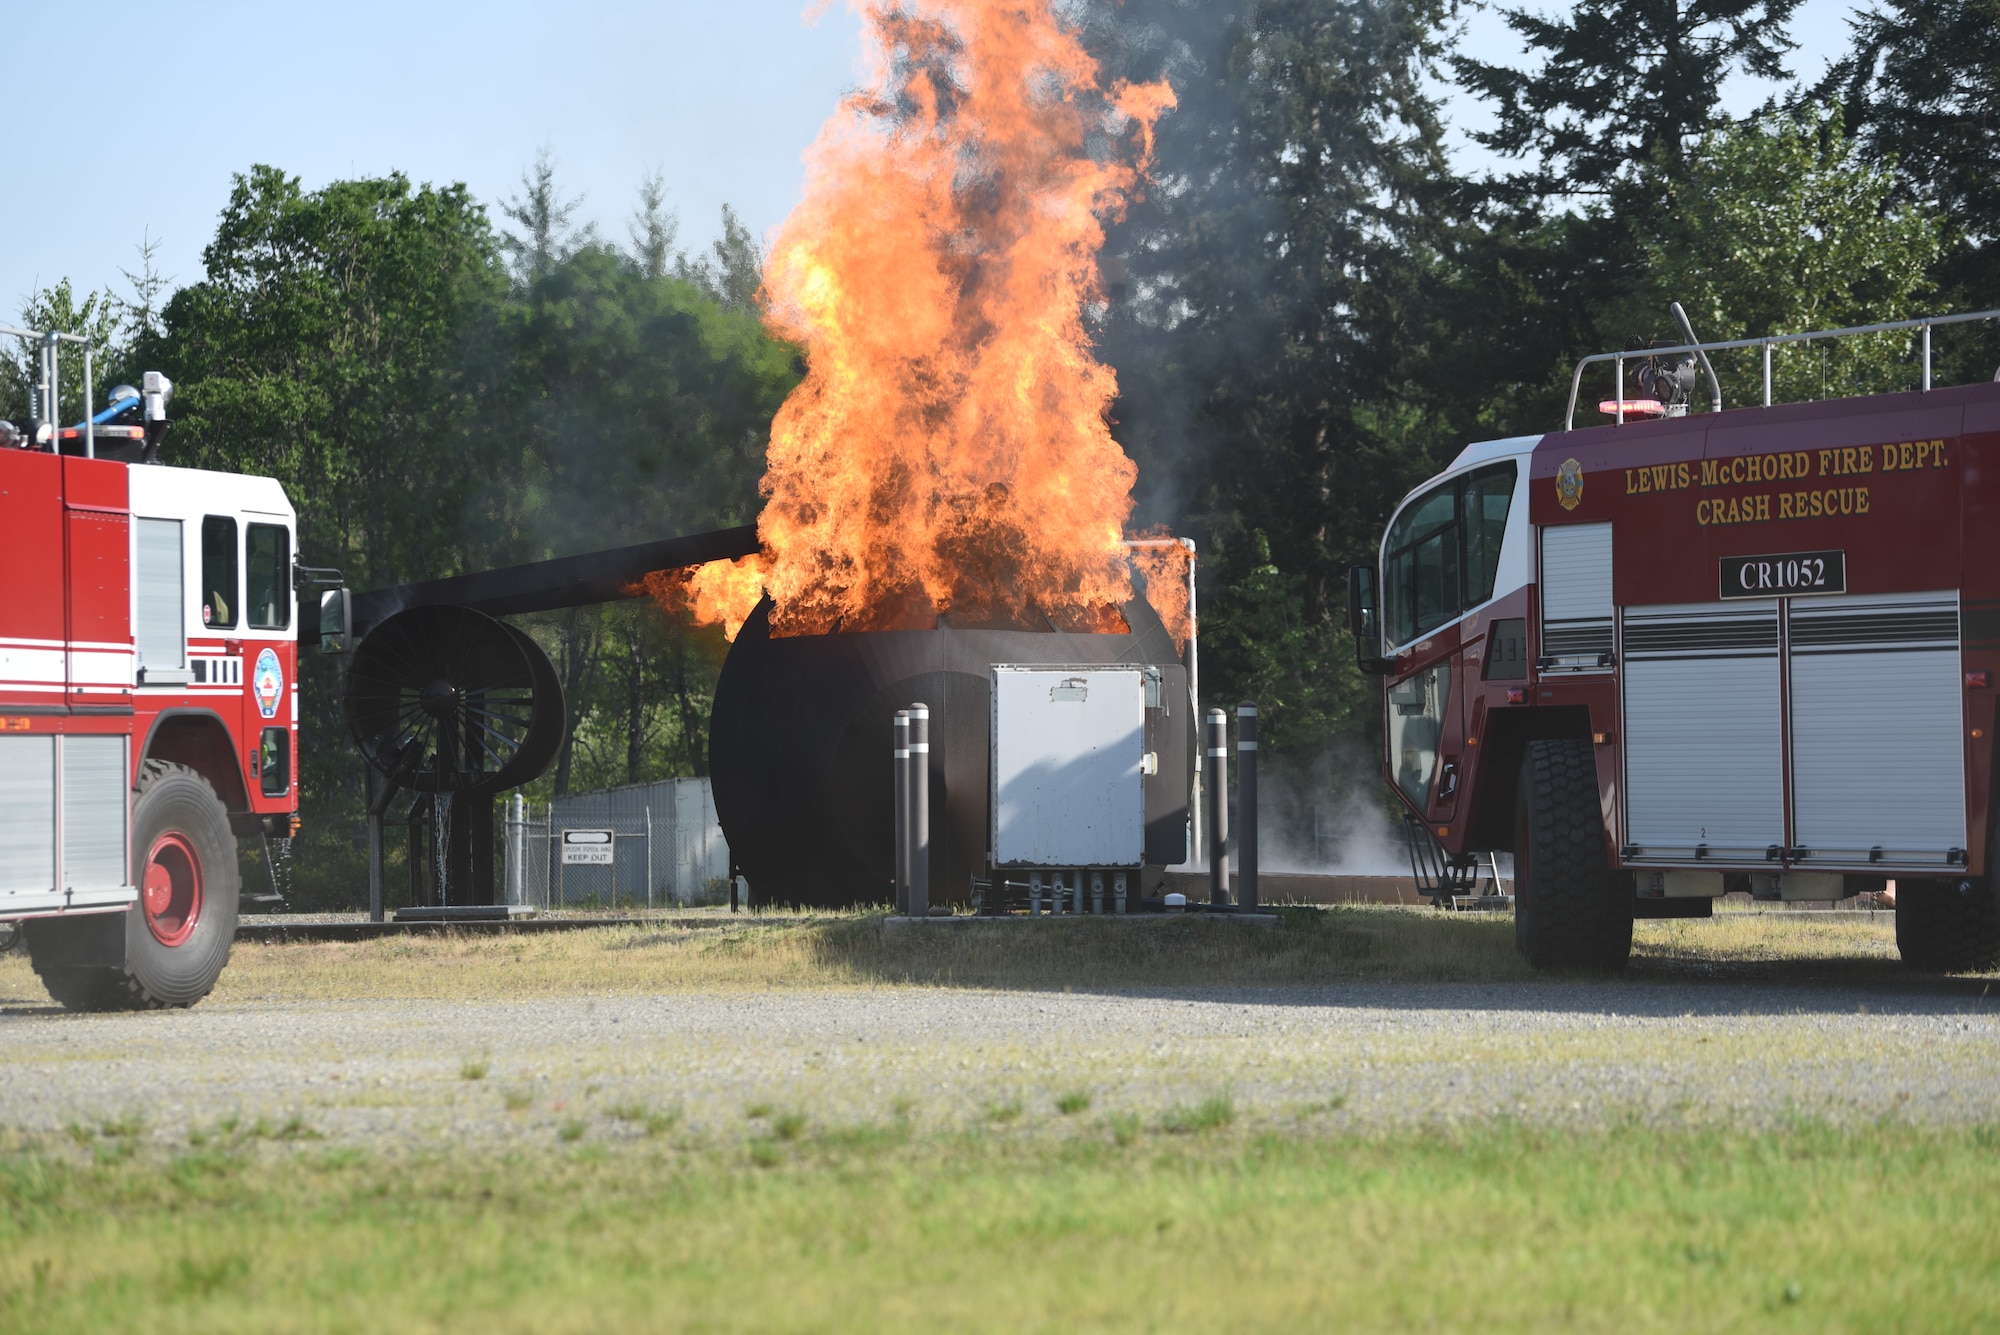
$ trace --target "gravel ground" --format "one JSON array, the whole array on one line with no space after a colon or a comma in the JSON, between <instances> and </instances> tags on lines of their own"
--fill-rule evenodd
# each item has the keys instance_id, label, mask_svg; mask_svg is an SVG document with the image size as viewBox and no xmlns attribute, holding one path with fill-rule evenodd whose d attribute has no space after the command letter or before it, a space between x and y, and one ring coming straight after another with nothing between
<instances>
[{"instance_id":1,"label":"gravel ground","mask_svg":"<svg viewBox=\"0 0 2000 1335\"><path fill-rule=\"evenodd\" d=\"M39 1134L136 1115L163 1144L231 1115L279 1124L294 1117L326 1139L400 1151L479 1143L640 1134L631 1109L680 1113L682 1134L727 1141L758 1129L748 1110L761 1103L831 1127L907 1115L921 1128L1004 1125L1012 1135L1061 1135L1084 1120L1054 1115L1058 1094L1087 1090L1094 1114L1130 1112L1152 1120L1170 1107L1227 1092L1241 1126L1388 1132L1507 1116L1581 1126L1623 1119L1770 1125L1803 1115L1845 1122L1889 1116L1932 1123L2000 1120L2000 1020L1978 992L1824 988L1785 983L1545 983L1522 985L1393 985L1140 995L899 987L479 1003L205 1004L188 1012L78 1017L35 1006L0 1007L0 1127Z\"/></svg>"}]
</instances>

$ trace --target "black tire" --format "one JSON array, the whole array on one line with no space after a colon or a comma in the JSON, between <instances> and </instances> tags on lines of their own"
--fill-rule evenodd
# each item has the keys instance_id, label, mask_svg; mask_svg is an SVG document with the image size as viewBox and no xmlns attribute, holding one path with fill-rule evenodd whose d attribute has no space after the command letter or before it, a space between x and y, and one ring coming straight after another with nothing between
<instances>
[{"instance_id":1,"label":"black tire","mask_svg":"<svg viewBox=\"0 0 2000 1335\"><path fill-rule=\"evenodd\" d=\"M31 965L54 1001L66 1009L76 1011L98 1011L119 1009L119 970L48 963L46 952L55 939L72 923L51 923L29 936L29 949Z\"/></svg>"},{"instance_id":2,"label":"black tire","mask_svg":"<svg viewBox=\"0 0 2000 1335\"><path fill-rule=\"evenodd\" d=\"M1629 956L1633 929L1633 899L1625 878L1609 870L1592 743L1582 740L1531 741L1524 756L1517 792L1515 856L1515 916L1517 949L1538 969L1622 970Z\"/></svg>"},{"instance_id":3,"label":"black tire","mask_svg":"<svg viewBox=\"0 0 2000 1335\"><path fill-rule=\"evenodd\" d=\"M1990 875L1979 880L1898 880L1895 911L1898 951L1906 967L1925 972L1960 972L1989 970L2000 962L2000 895L1996 895L1996 878Z\"/></svg>"},{"instance_id":4,"label":"black tire","mask_svg":"<svg viewBox=\"0 0 2000 1335\"><path fill-rule=\"evenodd\" d=\"M134 789L132 832L133 876L142 900L124 915L125 959L122 969L34 964L51 996L66 1008L77 1010L136 1010L190 1006L210 993L229 957L237 922L240 891L237 851L226 808L203 776L185 766L148 759ZM54 932L30 934L31 958L38 938L54 943ZM167 888L149 894L148 874Z\"/></svg>"}]
</instances>

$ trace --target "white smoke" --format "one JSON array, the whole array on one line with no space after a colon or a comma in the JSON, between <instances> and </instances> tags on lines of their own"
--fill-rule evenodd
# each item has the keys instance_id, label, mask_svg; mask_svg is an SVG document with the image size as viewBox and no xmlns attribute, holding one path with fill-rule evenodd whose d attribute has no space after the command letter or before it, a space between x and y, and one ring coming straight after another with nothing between
<instances>
[{"instance_id":1,"label":"white smoke","mask_svg":"<svg viewBox=\"0 0 2000 1335\"><path fill-rule=\"evenodd\" d=\"M1342 744L1306 763L1268 764L1259 775L1259 865L1267 872L1408 877L1410 864L1402 831L1391 814L1391 802L1374 755L1355 746Z\"/></svg>"}]
</instances>

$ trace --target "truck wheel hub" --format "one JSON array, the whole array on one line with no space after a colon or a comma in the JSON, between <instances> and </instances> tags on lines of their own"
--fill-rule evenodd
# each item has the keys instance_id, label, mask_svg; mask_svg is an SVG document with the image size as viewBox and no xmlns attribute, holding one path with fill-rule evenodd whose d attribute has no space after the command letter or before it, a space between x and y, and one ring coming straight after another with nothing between
<instances>
[{"instance_id":1,"label":"truck wheel hub","mask_svg":"<svg viewBox=\"0 0 2000 1335\"><path fill-rule=\"evenodd\" d=\"M179 833L170 832L159 837L148 854L141 885L142 908L150 931L163 946L174 947L184 943L195 929L202 908L202 877L199 859L189 841Z\"/></svg>"}]
</instances>

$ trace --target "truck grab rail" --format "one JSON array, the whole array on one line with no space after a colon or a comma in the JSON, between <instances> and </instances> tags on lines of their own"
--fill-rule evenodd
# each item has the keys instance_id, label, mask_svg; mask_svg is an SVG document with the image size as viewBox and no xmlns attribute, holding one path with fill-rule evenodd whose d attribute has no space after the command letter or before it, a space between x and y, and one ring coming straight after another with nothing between
<instances>
[{"instance_id":1,"label":"truck grab rail","mask_svg":"<svg viewBox=\"0 0 2000 1335\"><path fill-rule=\"evenodd\" d=\"M60 393L58 347L64 341L83 347L86 421L83 425L86 457L95 458L95 420L89 417L91 403L94 396L93 348L89 340L81 336L57 331L45 332L0 325L0 335L33 340L38 343L39 372L42 382L38 389L46 392L46 402L37 405L38 414L44 413L51 432L50 449L58 451L61 416L59 405Z\"/></svg>"},{"instance_id":2,"label":"truck grab rail","mask_svg":"<svg viewBox=\"0 0 2000 1335\"><path fill-rule=\"evenodd\" d=\"M1932 387L1931 328L1937 326L2000 318L2000 309L1792 334L1621 351L1587 356L1576 363L1563 431L1574 430L1574 419L1584 368L1593 363L1613 362L1616 368L1616 421L1621 424L1625 421L1625 389L1624 368L1626 361L1689 353L1704 357L1710 351L1755 347L1762 348L1763 406L1772 406L1771 350L1776 345L1891 331L1921 329L1922 390L1928 392ZM1720 410L1719 400L1710 411Z\"/></svg>"}]
</instances>

